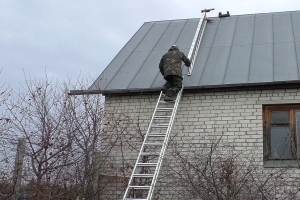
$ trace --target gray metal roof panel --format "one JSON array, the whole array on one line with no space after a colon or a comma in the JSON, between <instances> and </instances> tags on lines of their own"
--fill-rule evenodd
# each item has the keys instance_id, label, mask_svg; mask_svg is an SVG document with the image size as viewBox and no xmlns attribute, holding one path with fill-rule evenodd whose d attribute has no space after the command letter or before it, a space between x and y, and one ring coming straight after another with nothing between
<instances>
[{"instance_id":1,"label":"gray metal roof panel","mask_svg":"<svg viewBox=\"0 0 300 200\"><path fill-rule=\"evenodd\" d=\"M200 19L189 19L191 20L187 20L186 23L181 32L176 43L180 49L182 51L187 54L189 50L196 32L199 22Z\"/></svg>"},{"instance_id":2,"label":"gray metal roof panel","mask_svg":"<svg viewBox=\"0 0 300 200\"><path fill-rule=\"evenodd\" d=\"M117 55L105 69L101 74L91 86L89 89L94 90L106 88L107 86L114 77L115 75L122 66L125 61L127 60L131 53L132 52L126 51L122 51L117 54Z\"/></svg>"},{"instance_id":3,"label":"gray metal roof panel","mask_svg":"<svg viewBox=\"0 0 300 200\"><path fill-rule=\"evenodd\" d=\"M192 74L194 75L192 76L185 76L184 79L184 85L194 86L198 86L198 85L200 81L202 76L203 76L203 72L206 65L207 60L209 56L209 54L211 50L211 48L200 48L198 52L198 57L202 57L200 59L196 59L194 66L198 66L194 68ZM186 74L185 72L184 74Z\"/></svg>"},{"instance_id":4,"label":"gray metal roof panel","mask_svg":"<svg viewBox=\"0 0 300 200\"><path fill-rule=\"evenodd\" d=\"M258 15L256 15L255 19L254 30L253 41L253 45L262 44L269 44L273 43L273 28L272 15L268 15L264 14L265 15L260 14Z\"/></svg>"},{"instance_id":5,"label":"gray metal roof panel","mask_svg":"<svg viewBox=\"0 0 300 200\"><path fill-rule=\"evenodd\" d=\"M173 21L169 22L169 24L166 30L161 37L159 41L155 46L153 50L162 50L167 51L174 43L175 45L181 32L186 23L186 20L180 20L178 21ZM160 54L159 58L161 56Z\"/></svg>"},{"instance_id":6,"label":"gray metal roof panel","mask_svg":"<svg viewBox=\"0 0 300 200\"><path fill-rule=\"evenodd\" d=\"M273 80L273 44L264 44L260 45L253 45L252 52L251 61L249 72L249 83L268 82L272 82Z\"/></svg>"},{"instance_id":7,"label":"gray metal roof panel","mask_svg":"<svg viewBox=\"0 0 300 200\"><path fill-rule=\"evenodd\" d=\"M235 85L254 85L296 81L300 80L299 76L300 46L300 11L289 12L269 13L248 15L232 16L228 18L214 18L214 22L207 23L192 74L192 76L185 76L184 80L184 84L186 88L229 87ZM107 87L104 88L105 91L123 91L127 92L139 90L143 91L148 90L154 90L160 87L164 81L158 70L158 65L161 57L168 49L173 44L177 44L182 51L186 54L188 53L200 19L187 19L185 20L171 20L156 22L146 22L128 42L90 88L93 89L97 86L101 79L107 79ZM185 74L188 71L184 69Z\"/></svg>"},{"instance_id":8,"label":"gray metal roof panel","mask_svg":"<svg viewBox=\"0 0 300 200\"><path fill-rule=\"evenodd\" d=\"M251 45L246 45L242 46L234 46L232 47L225 76L224 79L224 84L246 83L248 82L249 69L250 59L252 47Z\"/></svg>"},{"instance_id":9,"label":"gray metal roof panel","mask_svg":"<svg viewBox=\"0 0 300 200\"><path fill-rule=\"evenodd\" d=\"M274 43L287 42L289 42L294 41L293 30L291 18L291 14L289 13L275 13L273 16L273 27L274 39Z\"/></svg>"},{"instance_id":10,"label":"gray metal roof panel","mask_svg":"<svg viewBox=\"0 0 300 200\"><path fill-rule=\"evenodd\" d=\"M292 18L292 27L294 32L293 36L294 36L296 42L300 42L300 22L299 24L300 20L300 14L298 11L297 13L293 13L291 14Z\"/></svg>"},{"instance_id":11,"label":"gray metal roof panel","mask_svg":"<svg viewBox=\"0 0 300 200\"><path fill-rule=\"evenodd\" d=\"M289 42L291 43L282 43L274 44L274 81L299 80L299 72L297 64L295 48L295 46L294 42Z\"/></svg>"},{"instance_id":12,"label":"gray metal roof panel","mask_svg":"<svg viewBox=\"0 0 300 200\"><path fill-rule=\"evenodd\" d=\"M154 24L155 23L144 23L144 24L134 35L121 50L122 51L133 51L139 44L144 38L146 34L147 34Z\"/></svg>"},{"instance_id":13,"label":"gray metal roof panel","mask_svg":"<svg viewBox=\"0 0 300 200\"><path fill-rule=\"evenodd\" d=\"M133 52L132 52L128 59L125 61L120 69L114 76L110 82L105 89L127 89L132 80L138 72L140 68L143 64L151 52L149 51L135 51Z\"/></svg>"},{"instance_id":14,"label":"gray metal roof panel","mask_svg":"<svg viewBox=\"0 0 300 200\"><path fill-rule=\"evenodd\" d=\"M254 20L255 20L254 16L250 16L252 17L242 18L239 17L237 22L235 31L233 43L232 45L251 45L253 41L254 24Z\"/></svg>"},{"instance_id":15,"label":"gray metal roof panel","mask_svg":"<svg viewBox=\"0 0 300 200\"><path fill-rule=\"evenodd\" d=\"M299 73L298 72L300 78L300 62L299 64L300 60L300 42L295 42L296 49L296 53L297 65Z\"/></svg>"},{"instance_id":16,"label":"gray metal roof panel","mask_svg":"<svg viewBox=\"0 0 300 200\"><path fill-rule=\"evenodd\" d=\"M203 34L203 39L202 39L200 48L204 48L208 47L211 48L213 43L216 36L217 31L220 21L219 19L214 19L214 22L206 25L205 30ZM198 53L198 56L202 54Z\"/></svg>"},{"instance_id":17,"label":"gray metal roof panel","mask_svg":"<svg viewBox=\"0 0 300 200\"><path fill-rule=\"evenodd\" d=\"M156 22L158 23L154 23L154 24L148 32L143 39L134 50L135 51L152 51L155 46L162 36L167 28L169 26L170 22Z\"/></svg>"},{"instance_id":18,"label":"gray metal roof panel","mask_svg":"<svg viewBox=\"0 0 300 200\"><path fill-rule=\"evenodd\" d=\"M129 86L129 88L149 88L152 86L153 82L158 75L159 73L158 67L159 59L166 51L167 50L159 50L155 51L152 51L149 56L136 75L132 81ZM146 76L144 75L147 74Z\"/></svg>"},{"instance_id":19,"label":"gray metal roof panel","mask_svg":"<svg viewBox=\"0 0 300 200\"><path fill-rule=\"evenodd\" d=\"M223 84L224 82L224 77L225 77L228 60L230 53L231 48L229 47L213 47L215 48L211 48L211 50L209 53L206 64L205 64L203 73L201 76L200 82L198 82L198 84L203 85L214 85ZM197 63L199 62L197 58ZM200 61L201 57L199 57ZM194 75L193 73L191 77Z\"/></svg>"},{"instance_id":20,"label":"gray metal roof panel","mask_svg":"<svg viewBox=\"0 0 300 200\"><path fill-rule=\"evenodd\" d=\"M223 18L219 19L220 21L216 34L212 47L223 46L231 46L233 41L234 33L235 33L236 25L238 17L236 16L232 16L234 17L227 18ZM204 38L203 38L204 40L206 39ZM212 32L211 34L213 34ZM208 24L209 26L209 23Z\"/></svg>"}]
</instances>

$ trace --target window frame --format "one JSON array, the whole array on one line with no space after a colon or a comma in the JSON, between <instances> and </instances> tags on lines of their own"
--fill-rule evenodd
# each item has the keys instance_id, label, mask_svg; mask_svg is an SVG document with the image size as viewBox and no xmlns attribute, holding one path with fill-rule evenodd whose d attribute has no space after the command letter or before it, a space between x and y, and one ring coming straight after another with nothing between
<instances>
[{"instance_id":1,"label":"window frame","mask_svg":"<svg viewBox=\"0 0 300 200\"><path fill-rule=\"evenodd\" d=\"M300 104L282 104L280 105L263 105L263 133L264 131L263 138L264 142L263 143L263 154L264 152L263 158L265 163L269 161L274 161L273 164L277 162L278 164L278 161L288 163L292 163L289 161L298 161L300 156L298 152L297 147L297 145L299 149L299 144L296 142L300 140L297 137L296 111L300 111ZM271 123L272 121L272 117L271 113L276 111L280 112L284 111L288 111L289 117L288 116L289 122L287 123L290 127L291 135L291 148L292 158L290 159L272 159L271 156L271 127L277 127L284 126L284 123L280 124L281 123ZM300 125L298 125L299 127L300 129Z\"/></svg>"}]
</instances>

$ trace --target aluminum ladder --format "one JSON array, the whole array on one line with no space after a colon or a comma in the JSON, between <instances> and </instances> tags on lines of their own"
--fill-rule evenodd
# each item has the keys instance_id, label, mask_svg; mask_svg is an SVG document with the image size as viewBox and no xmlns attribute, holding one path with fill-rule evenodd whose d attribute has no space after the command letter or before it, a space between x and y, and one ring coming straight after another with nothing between
<instances>
[{"instance_id":1,"label":"aluminum ladder","mask_svg":"<svg viewBox=\"0 0 300 200\"><path fill-rule=\"evenodd\" d=\"M161 91L158 99L145 136L135 164L126 190L124 195L123 200L151 200L154 194L154 191L160 169L162 165L164 155L168 145L170 134L177 110L182 95L183 87L178 93L175 102L167 102L163 101L164 94ZM191 66L188 71L188 76L191 74L201 41L204 30L207 22L206 13L215 9L202 10L205 14L203 18L199 22L199 24L189 52L188 57L191 61Z\"/></svg>"},{"instance_id":2,"label":"aluminum ladder","mask_svg":"<svg viewBox=\"0 0 300 200\"><path fill-rule=\"evenodd\" d=\"M176 113L183 89L178 92L175 102L164 102L163 99L164 95L162 91L160 94L153 114L146 134L143 142L136 162L125 193L123 200L131 200L135 199L144 200L150 200L154 193L154 189L162 163L164 155L168 145L169 137L175 117Z\"/></svg>"}]
</instances>

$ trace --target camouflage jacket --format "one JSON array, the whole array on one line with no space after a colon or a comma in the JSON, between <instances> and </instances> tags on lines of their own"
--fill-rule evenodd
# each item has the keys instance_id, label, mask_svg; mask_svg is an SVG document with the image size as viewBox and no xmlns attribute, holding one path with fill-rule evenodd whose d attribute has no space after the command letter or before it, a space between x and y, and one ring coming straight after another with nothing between
<instances>
[{"instance_id":1,"label":"camouflage jacket","mask_svg":"<svg viewBox=\"0 0 300 200\"><path fill-rule=\"evenodd\" d=\"M191 64L191 61L186 57L184 53L178 50L170 50L165 54L164 54L160 61L159 66L160 71L163 76L165 77L171 75L176 75L182 77L182 75L181 62L183 61L188 68Z\"/></svg>"}]
</instances>

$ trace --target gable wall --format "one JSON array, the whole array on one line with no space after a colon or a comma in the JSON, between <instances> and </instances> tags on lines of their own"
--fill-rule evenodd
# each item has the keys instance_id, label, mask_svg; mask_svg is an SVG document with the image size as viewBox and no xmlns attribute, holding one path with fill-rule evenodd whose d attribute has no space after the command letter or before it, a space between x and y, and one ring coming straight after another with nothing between
<instances>
[{"instance_id":1,"label":"gable wall","mask_svg":"<svg viewBox=\"0 0 300 200\"><path fill-rule=\"evenodd\" d=\"M223 154L237 152L244 157L248 156L257 167L264 171L273 170L268 168L263 168L263 137L262 104L300 103L300 89L277 89L275 90L227 91L221 92L191 93L184 93L178 109L175 122L173 126L171 136L174 136L171 143L166 156L166 160L160 174L159 184L168 184L172 183L170 171L166 168L165 163L172 163L172 145L176 144L180 149L181 153L189 153L193 149L210 144L220 138L220 145L224 147L224 151L220 151L219 154ZM118 137L119 138L105 163L107 164L103 171L108 170L111 175L123 177L124 183L120 188L124 188L127 183L126 177L130 176L131 170L133 166L142 142L142 134L146 133L147 128L154 110L158 94L156 95L124 96L106 97L105 111L108 117L106 121L111 121L105 128L108 138ZM118 126L122 127L117 130L117 137L115 130L111 127L112 122L111 113L114 113L114 118L122 116ZM160 193L165 198L172 193L171 187L164 186ZM299 176L299 171L292 169L287 172L291 178ZM124 192L123 190L119 192L113 192L117 200ZM108 144L104 139L103 146ZM177 199L173 195L170 199ZM231 145L230 149L226 147Z\"/></svg>"}]
</instances>

